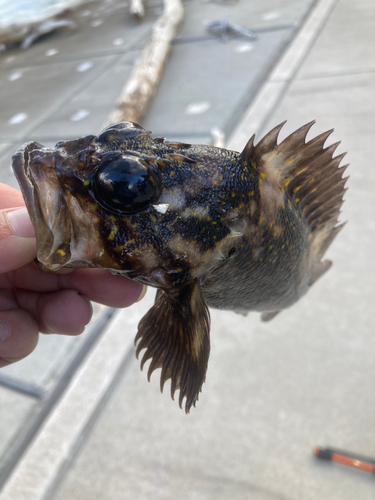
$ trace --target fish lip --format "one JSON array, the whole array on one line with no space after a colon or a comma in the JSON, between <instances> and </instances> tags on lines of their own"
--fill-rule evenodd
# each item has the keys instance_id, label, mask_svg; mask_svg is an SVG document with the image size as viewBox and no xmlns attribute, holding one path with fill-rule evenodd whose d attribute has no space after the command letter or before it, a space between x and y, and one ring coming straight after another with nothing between
<instances>
[{"instance_id":1,"label":"fish lip","mask_svg":"<svg viewBox=\"0 0 375 500\"><path fill-rule=\"evenodd\" d=\"M44 148L44 146L37 142L33 141L34 142L28 142L19 147L12 158L12 168L19 185L31 220L35 230L38 231L39 224L46 225L40 211L40 207L37 201L37 197L35 191L35 187L31 176L29 160L29 153L35 150Z\"/></svg>"},{"instance_id":2,"label":"fish lip","mask_svg":"<svg viewBox=\"0 0 375 500\"><path fill-rule=\"evenodd\" d=\"M55 162L55 155L53 150L46 148L38 142L28 142L18 148L12 159L12 167L24 198L29 215L34 228L37 241L37 259L46 270L59 270L69 258L70 234L68 219L69 215L63 205L59 206L55 203L57 199L62 200L63 194L54 168ZM64 250L56 252L64 243ZM60 230L56 230L60 225Z\"/></svg>"},{"instance_id":3,"label":"fish lip","mask_svg":"<svg viewBox=\"0 0 375 500\"><path fill-rule=\"evenodd\" d=\"M17 149L12 158L12 168L16 178L20 186L23 195L29 197L31 193L31 189L30 180L28 174L28 166L29 152L37 149L44 148L44 146L37 142L34 141L25 143Z\"/></svg>"}]
</instances>

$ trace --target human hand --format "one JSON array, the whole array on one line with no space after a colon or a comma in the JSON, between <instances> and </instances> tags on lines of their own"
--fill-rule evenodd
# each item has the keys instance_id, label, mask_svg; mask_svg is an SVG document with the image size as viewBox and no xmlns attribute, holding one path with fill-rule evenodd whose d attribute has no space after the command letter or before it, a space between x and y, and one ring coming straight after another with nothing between
<instances>
[{"instance_id":1,"label":"human hand","mask_svg":"<svg viewBox=\"0 0 375 500\"><path fill-rule=\"evenodd\" d=\"M36 255L36 242L33 229L20 191L0 183L0 368L28 356L36 347L39 333L59 333L69 335L77 335L83 332L85 325L91 320L92 310L90 300L113 307L128 307L140 299L143 290L141 285L120 276L114 276L106 271L98 269L66 269L61 273L43 272L34 262Z\"/></svg>"}]
</instances>

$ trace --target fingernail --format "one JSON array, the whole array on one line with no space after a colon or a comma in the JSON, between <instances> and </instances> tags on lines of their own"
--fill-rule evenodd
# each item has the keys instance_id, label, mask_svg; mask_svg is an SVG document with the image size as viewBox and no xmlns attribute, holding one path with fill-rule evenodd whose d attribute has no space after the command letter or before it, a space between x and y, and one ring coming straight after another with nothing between
<instances>
[{"instance_id":1,"label":"fingernail","mask_svg":"<svg viewBox=\"0 0 375 500\"><path fill-rule=\"evenodd\" d=\"M19 209L8 212L7 213L8 220L12 230L16 236L23 238L28 238L35 237L34 230L29 216L26 207L24 207Z\"/></svg>"},{"instance_id":2,"label":"fingernail","mask_svg":"<svg viewBox=\"0 0 375 500\"><path fill-rule=\"evenodd\" d=\"M145 285L143 285L143 288L141 293L139 297L136 302L138 302L142 300L146 294L147 290L147 286Z\"/></svg>"},{"instance_id":3,"label":"fingernail","mask_svg":"<svg viewBox=\"0 0 375 500\"><path fill-rule=\"evenodd\" d=\"M9 337L11 333L11 329L9 323L6 322L2 320L0 320L0 342L4 341Z\"/></svg>"}]
</instances>

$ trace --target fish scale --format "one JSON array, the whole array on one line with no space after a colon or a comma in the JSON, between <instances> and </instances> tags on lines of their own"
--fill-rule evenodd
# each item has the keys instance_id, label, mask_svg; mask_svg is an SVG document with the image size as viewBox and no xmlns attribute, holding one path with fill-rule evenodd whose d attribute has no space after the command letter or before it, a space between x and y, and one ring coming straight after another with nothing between
<instances>
[{"instance_id":1,"label":"fish scale","mask_svg":"<svg viewBox=\"0 0 375 500\"><path fill-rule=\"evenodd\" d=\"M150 132L129 121L109 126L97 136L92 135L73 141L60 141L52 151L35 142L24 144L13 157L13 168L21 188L36 233L38 263L44 270L55 271L67 267L99 267L158 289L154 305L140 322L135 340L137 357L142 353L141 369L149 359L148 379L156 368L161 368L160 386L162 391L166 380L171 379L171 397L178 389L180 407L185 402L186 413L196 403L206 376L210 347L210 320L208 306L243 313L261 311L263 320L269 320L296 302L332 264L320 259L343 226L338 220L345 190L344 167L339 166L344 155L333 157L337 144L323 147L331 131L306 142L306 136L313 122L302 127L277 145L277 139L283 123L272 130L255 146L253 135L241 153L209 146L185 144L152 137Z\"/></svg>"}]
</instances>

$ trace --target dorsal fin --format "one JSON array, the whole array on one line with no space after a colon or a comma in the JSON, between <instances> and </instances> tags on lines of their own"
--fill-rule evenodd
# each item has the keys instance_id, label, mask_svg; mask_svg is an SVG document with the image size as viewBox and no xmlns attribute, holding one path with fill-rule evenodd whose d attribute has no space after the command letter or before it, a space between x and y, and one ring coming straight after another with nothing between
<instances>
[{"instance_id":1,"label":"dorsal fin","mask_svg":"<svg viewBox=\"0 0 375 500\"><path fill-rule=\"evenodd\" d=\"M340 163L345 154L333 157L333 154L339 143L324 148L324 143L333 130L328 131L307 142L305 137L315 121L312 121L291 134L278 145L277 140L279 133L285 122L272 129L257 145L253 146L253 137L249 142L241 154L244 161L264 173L265 178L276 185L300 210L318 244L318 256L322 256L343 225L337 226L338 218L343 201L343 196L346 190L345 185L347 178L342 177L347 165L340 167Z\"/></svg>"}]
</instances>

